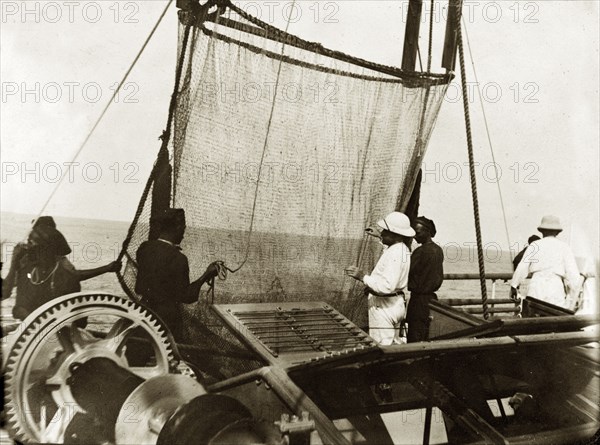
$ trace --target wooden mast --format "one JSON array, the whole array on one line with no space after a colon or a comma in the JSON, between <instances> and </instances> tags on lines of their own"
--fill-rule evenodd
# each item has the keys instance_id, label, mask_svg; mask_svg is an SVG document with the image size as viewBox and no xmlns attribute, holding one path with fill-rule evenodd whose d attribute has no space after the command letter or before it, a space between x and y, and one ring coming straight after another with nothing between
<instances>
[{"instance_id":1,"label":"wooden mast","mask_svg":"<svg viewBox=\"0 0 600 445\"><path fill-rule=\"evenodd\" d=\"M462 11L462 6L463 0L449 0L448 11L448 16L446 24L446 28L444 45L444 49L442 57L442 67L449 71L454 71L458 44L458 33Z\"/></svg>"},{"instance_id":2,"label":"wooden mast","mask_svg":"<svg viewBox=\"0 0 600 445\"><path fill-rule=\"evenodd\" d=\"M406 24L402 64L402 70L409 71L415 71L417 57L422 7L422 0L409 0L409 5Z\"/></svg>"}]
</instances>

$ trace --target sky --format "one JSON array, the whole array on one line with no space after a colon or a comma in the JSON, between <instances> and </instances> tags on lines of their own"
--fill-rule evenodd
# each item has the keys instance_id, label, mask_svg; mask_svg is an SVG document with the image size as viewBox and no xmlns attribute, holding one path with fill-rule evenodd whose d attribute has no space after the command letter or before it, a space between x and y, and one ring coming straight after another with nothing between
<instances>
[{"instance_id":1,"label":"sky","mask_svg":"<svg viewBox=\"0 0 600 445\"><path fill-rule=\"evenodd\" d=\"M176 9L174 3L110 109L74 164L69 164L167 3L163 1L2 1L1 6L1 211L37 214L53 191L61 174L67 175L43 212L47 214L118 220L131 220L159 146L158 138L164 127L174 78L177 31ZM480 208L484 244L520 249L546 213L559 216L565 229L561 236L581 255L598 257L599 222L599 2L594 1L466 1L463 13L468 36L467 75ZM247 11L280 28L285 28L287 14L294 12L288 29L291 33L375 62L399 66L408 1L352 1L236 2ZM424 160L425 180L422 187L421 213L435 220L438 229L437 242L467 245L475 240L462 100L458 75L446 96ZM433 69L440 73L441 46L446 18L445 2L435 3ZM420 45L426 58L427 24L423 24ZM429 20L429 2L425 2L423 20ZM495 164L501 177L495 182Z\"/></svg>"}]
</instances>

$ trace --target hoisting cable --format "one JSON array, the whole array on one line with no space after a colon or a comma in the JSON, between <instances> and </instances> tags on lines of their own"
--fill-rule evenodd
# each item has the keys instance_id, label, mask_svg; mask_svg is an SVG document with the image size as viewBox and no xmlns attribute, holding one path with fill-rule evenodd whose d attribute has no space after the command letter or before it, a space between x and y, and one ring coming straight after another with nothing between
<instances>
[{"instance_id":1,"label":"hoisting cable","mask_svg":"<svg viewBox=\"0 0 600 445\"><path fill-rule=\"evenodd\" d=\"M79 156L104 117L109 108L120 91L125 82L150 41L165 15L173 0L169 0L151 31L121 80L93 126L75 153L71 160L71 163L75 161ZM60 178L56 185L37 215L32 224L33 225L45 210L67 175L66 172Z\"/></svg>"},{"instance_id":2,"label":"hoisting cable","mask_svg":"<svg viewBox=\"0 0 600 445\"><path fill-rule=\"evenodd\" d=\"M279 83L284 53L286 44L282 43L281 51L276 80L274 90L270 113L257 175L257 180L254 195L249 228L248 232L246 248L243 260L237 267L233 268L227 267L223 261L216 261L212 263L217 269L217 276L222 280L226 280L228 272L235 273L243 267L249 258L250 245L253 229L262 169L264 164L270 131L273 118ZM208 288L207 295L210 294L211 304L214 304L215 296L215 276L207 282ZM288 33L291 16L291 12L287 21L285 31L286 35ZM290 12L294 9L296 0L294 0L290 9Z\"/></svg>"},{"instance_id":3,"label":"hoisting cable","mask_svg":"<svg viewBox=\"0 0 600 445\"><path fill-rule=\"evenodd\" d=\"M282 45L276 80L274 90L271 108L268 122L261 156L259 164L256 184L251 214L250 225L248 231L247 244L243 260L236 268L232 269L222 264L223 268L232 273L239 271L245 264L249 258L250 242L253 230L257 202L262 169L264 164L268 142L277 96L284 53L286 45L284 41ZM288 16L285 31L287 35L291 17L291 12ZM296 0L293 0L290 11L293 11L295 6Z\"/></svg>"},{"instance_id":4,"label":"hoisting cable","mask_svg":"<svg viewBox=\"0 0 600 445\"><path fill-rule=\"evenodd\" d=\"M463 102L466 130L467 144L469 163L471 190L472 194L477 246L479 272L482 300L483 312L484 320L489 318L485 272L482 243L478 200L474 161L472 137L468 100L466 74L461 27L460 22L457 28L458 36L458 43L461 77Z\"/></svg>"},{"instance_id":5,"label":"hoisting cable","mask_svg":"<svg viewBox=\"0 0 600 445\"><path fill-rule=\"evenodd\" d=\"M166 149L170 136L170 129L175 109L178 91L187 49L191 25L187 25L185 29L179 58L176 69L175 83L170 101L167 122L165 129L160 137L162 141L160 150ZM154 182L155 176L159 168L159 163L157 159L154 165L147 181L137 208L134 218L130 226L126 237L122 244L122 248L118 256L117 261L121 261L133 236L134 229L144 209L145 202ZM121 273L116 273L120 281L122 280ZM122 286L126 289L128 286Z\"/></svg>"},{"instance_id":6,"label":"hoisting cable","mask_svg":"<svg viewBox=\"0 0 600 445\"><path fill-rule=\"evenodd\" d=\"M509 249L509 255L512 262L512 257L511 242L510 238L502 192L500 185L500 178L494 152L489 129L487 118L485 111L483 98L475 67L474 61L471 49L468 33L466 26L466 22L463 16L463 22L465 35L471 61L474 76L481 106L482 113L492 159L496 176L496 180L502 212L504 226Z\"/></svg>"},{"instance_id":7,"label":"hoisting cable","mask_svg":"<svg viewBox=\"0 0 600 445\"><path fill-rule=\"evenodd\" d=\"M434 5L435 0L431 0L430 7L430 14L429 31L428 54L427 70L428 74L431 70L432 58L432 41L433 33L434 19L433 21L434 16L433 11L434 11L435 3Z\"/></svg>"},{"instance_id":8,"label":"hoisting cable","mask_svg":"<svg viewBox=\"0 0 600 445\"><path fill-rule=\"evenodd\" d=\"M435 3L434 5L435 0L431 0L430 13L429 31L428 52L427 69L427 73L431 72L432 56L432 38L434 21L433 18L433 14ZM423 67L422 62L420 48L417 40L417 53L420 69L422 73Z\"/></svg>"},{"instance_id":9,"label":"hoisting cable","mask_svg":"<svg viewBox=\"0 0 600 445\"><path fill-rule=\"evenodd\" d=\"M417 149L417 157L421 157L423 146L423 129L425 122L425 117L430 94L431 86L428 86L425 93L420 119L416 143ZM433 14L430 14L429 33L428 52L427 69L427 73L430 73L431 69L432 59L432 48L433 24ZM431 11L433 11L434 5L435 0L431 0ZM420 52L418 52L419 56L420 61Z\"/></svg>"},{"instance_id":10,"label":"hoisting cable","mask_svg":"<svg viewBox=\"0 0 600 445\"><path fill-rule=\"evenodd\" d=\"M423 67L421 57L420 49L418 43L417 44L417 51L418 59L419 63L420 71L423 72Z\"/></svg>"}]
</instances>

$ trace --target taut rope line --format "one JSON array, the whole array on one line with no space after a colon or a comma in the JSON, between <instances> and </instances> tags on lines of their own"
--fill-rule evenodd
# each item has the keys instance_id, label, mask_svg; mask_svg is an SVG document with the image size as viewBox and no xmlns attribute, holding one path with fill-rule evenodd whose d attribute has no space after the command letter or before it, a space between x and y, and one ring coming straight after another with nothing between
<instances>
[{"instance_id":1,"label":"taut rope line","mask_svg":"<svg viewBox=\"0 0 600 445\"><path fill-rule=\"evenodd\" d=\"M465 25L464 30L474 75L481 106L483 119L485 126L490 150L495 171L497 188L498 188L499 197L502 210L503 221L509 249L509 255L511 255L511 262L512 258L511 243L507 221L503 197L500 185L500 178L494 152L489 128L484 106L484 103L476 71L468 34L466 27L466 23L463 16L463 25Z\"/></svg>"},{"instance_id":2,"label":"taut rope line","mask_svg":"<svg viewBox=\"0 0 600 445\"><path fill-rule=\"evenodd\" d=\"M230 272L234 273L240 270L248 260L250 247L250 242L252 235L255 217L255 214L262 170L268 142L276 102L281 70L286 43L284 42L281 49L281 56L279 62L271 109L266 132L258 170L256 186L254 196L249 230L248 231L246 250L242 262L234 269L229 268L223 264L221 265ZM285 32L287 34L289 27L291 16L291 12L289 13L286 25ZM290 11L294 10L296 0L293 0Z\"/></svg>"},{"instance_id":3,"label":"taut rope line","mask_svg":"<svg viewBox=\"0 0 600 445\"><path fill-rule=\"evenodd\" d=\"M461 27L459 23L458 30L458 45L460 60L461 78L463 102L466 128L466 133L470 173L470 177L472 196L478 254L479 273L482 299L483 312L484 320L489 318L487 299L487 293L481 234L479 209L477 191L474 161L472 137L468 100L466 74Z\"/></svg>"},{"instance_id":4,"label":"taut rope line","mask_svg":"<svg viewBox=\"0 0 600 445\"><path fill-rule=\"evenodd\" d=\"M100 115L82 143L80 145L70 162L74 162L79 156L104 117L109 108L133 69L156 31L171 4L172 4L173 0L169 0L154 26L131 64L107 103ZM63 174L55 186L53 190L40 210L33 222L33 225L44 211L67 175Z\"/></svg>"}]
</instances>

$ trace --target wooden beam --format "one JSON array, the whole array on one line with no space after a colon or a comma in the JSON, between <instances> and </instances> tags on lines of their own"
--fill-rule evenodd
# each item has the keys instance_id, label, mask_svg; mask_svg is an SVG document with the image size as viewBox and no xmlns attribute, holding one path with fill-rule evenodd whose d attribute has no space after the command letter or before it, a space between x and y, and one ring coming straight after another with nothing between
<instances>
[{"instance_id":1,"label":"wooden beam","mask_svg":"<svg viewBox=\"0 0 600 445\"><path fill-rule=\"evenodd\" d=\"M448 13L443 54L442 59L442 67L449 71L454 71L455 67L456 56L458 41L458 35L462 11L462 0L449 0Z\"/></svg>"},{"instance_id":2,"label":"wooden beam","mask_svg":"<svg viewBox=\"0 0 600 445\"><path fill-rule=\"evenodd\" d=\"M481 298L444 298L439 301L446 304L454 306L479 305L481 305ZM515 301L509 298L507 299L498 298L496 299L488 299L487 301L488 305L503 304L515 304Z\"/></svg>"},{"instance_id":3,"label":"wooden beam","mask_svg":"<svg viewBox=\"0 0 600 445\"><path fill-rule=\"evenodd\" d=\"M402 65L402 70L409 71L415 71L417 57L420 26L422 7L422 0L409 0L409 4L406 22L404 43Z\"/></svg>"},{"instance_id":4,"label":"wooden beam","mask_svg":"<svg viewBox=\"0 0 600 445\"><path fill-rule=\"evenodd\" d=\"M520 312L520 308L518 307L496 307L492 308L488 308L487 311L489 313L511 313ZM471 314L483 314L484 312L483 307L478 307L480 308L463 308L464 311Z\"/></svg>"},{"instance_id":5,"label":"wooden beam","mask_svg":"<svg viewBox=\"0 0 600 445\"><path fill-rule=\"evenodd\" d=\"M479 273L448 273L444 275L444 280L479 280ZM510 273L486 273L484 278L491 280L500 280L507 281L512 279L512 272Z\"/></svg>"}]
</instances>

